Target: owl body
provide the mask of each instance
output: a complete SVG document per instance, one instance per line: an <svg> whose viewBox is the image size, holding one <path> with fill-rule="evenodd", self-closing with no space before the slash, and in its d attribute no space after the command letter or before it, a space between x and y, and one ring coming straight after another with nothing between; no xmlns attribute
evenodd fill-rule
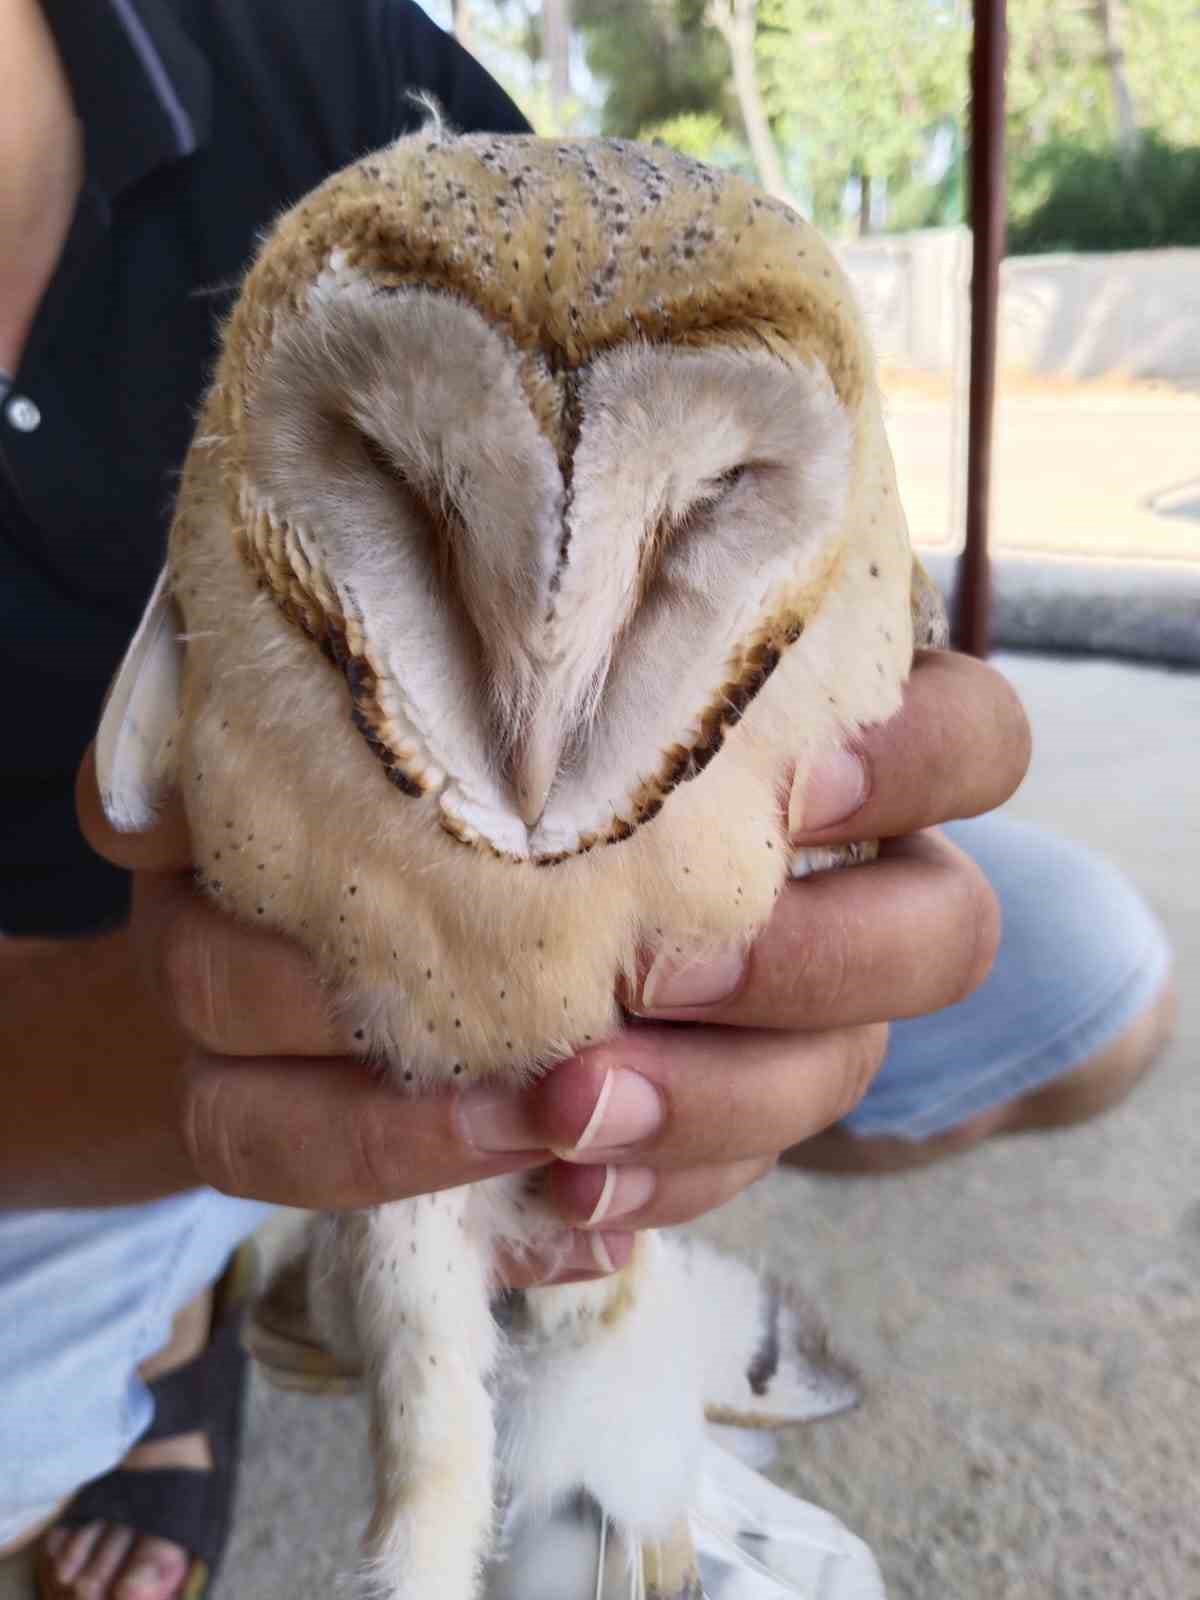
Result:
<svg viewBox="0 0 1200 1600"><path fill-rule="evenodd" d="M747 184L674 155L609 141L449 136L435 125L333 178L279 222L245 283L183 478L165 581L185 639L176 718L127 716L142 756L142 787L110 776L105 798L114 819L136 826L157 782L177 782L188 811L199 878L219 906L307 946L361 1049L402 1092L529 1078L619 1026L616 992L650 949L685 960L756 936L790 874L830 862L788 847L786 784L855 730L896 710L913 650L913 568L868 352L845 280L812 230ZM328 1342L362 1356L374 1396L378 1494L370 1542L378 1589L397 1600L471 1600L492 1535L497 1393L507 1396L498 1449L508 1491L542 1505L585 1486L634 1537L667 1539L685 1511L707 1387L733 1336L701 1324L680 1251L649 1238L612 1282L529 1292L519 1328L500 1339L490 1308L497 1248L536 1248L553 1226L519 1180L498 1181L327 1222L314 1257L315 1311ZM613 1397L638 1396L614 1422Z"/></svg>

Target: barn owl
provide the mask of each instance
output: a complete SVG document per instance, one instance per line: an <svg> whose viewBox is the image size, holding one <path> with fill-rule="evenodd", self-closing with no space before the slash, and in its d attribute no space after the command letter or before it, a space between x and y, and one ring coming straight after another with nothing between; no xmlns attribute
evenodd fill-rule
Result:
<svg viewBox="0 0 1200 1600"><path fill-rule="evenodd" d="M183 795L201 884L221 908L307 946L362 1049L404 1094L529 1078L620 1025L616 993L651 948L680 963L755 938L790 876L838 863L839 852L790 850L782 782L898 706L914 645L936 629L936 607L911 555L865 336L842 271L811 228L747 182L663 150L612 141L452 135L435 123L334 176L277 222L243 284L184 472L164 576L111 694L96 749L104 804L118 827L144 827L168 784ZM506 1178L332 1219L319 1229L309 1291L324 1342L364 1368L373 1399L377 1505L369 1532L369 1577L388 1600L472 1600L494 1535L496 1495L534 1509L586 1490L636 1548L657 1552L643 1585L666 1597L699 1592L683 1532L705 1406L767 1422L822 1402L771 1394L780 1302L693 1247L642 1234L630 1266L607 1280L528 1291L506 1320L494 1315L496 1251L543 1247L553 1225L527 1180Z"/></svg>

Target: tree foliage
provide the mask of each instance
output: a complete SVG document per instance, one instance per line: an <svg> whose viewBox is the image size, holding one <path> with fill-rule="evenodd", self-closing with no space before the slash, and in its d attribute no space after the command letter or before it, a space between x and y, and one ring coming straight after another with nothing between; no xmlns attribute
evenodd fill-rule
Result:
<svg viewBox="0 0 1200 1600"><path fill-rule="evenodd" d="M962 115L968 33L951 8L937 0L857 0L852 6L840 0L764 0L760 15L759 53L767 100L780 137L802 150L814 212L826 223L837 219L848 180L868 180L902 186L928 160L931 138L938 127Z"/></svg>
<svg viewBox="0 0 1200 1600"><path fill-rule="evenodd" d="M966 0L757 0L754 85L767 115L754 118L753 156L747 138L745 62L736 88L729 27L713 25L753 7L749 0L571 0L579 70L570 104L556 104L545 58L544 0L458 0L455 10L470 10L473 46L517 96L542 131L570 129L661 139L690 154L764 175L774 152L780 157L773 181L835 231L849 225L847 205L865 186L892 228L960 221L971 9ZM1009 0L1008 165L1014 245L1053 238L1058 248L1101 237L1135 243L1183 238L1196 211L1186 147L1200 145L1200 0ZM1087 195L1094 190L1094 218L1089 222Z"/></svg>
<svg viewBox="0 0 1200 1600"><path fill-rule="evenodd" d="M1173 245L1200 245L1200 149L1175 147L1153 135L1146 135L1129 161L1123 161L1115 144L1097 150L1070 143L1046 145L1029 160L1022 206L1010 220L1009 249L1015 254L1076 250L1099 251L1158 248Z"/></svg>
<svg viewBox="0 0 1200 1600"><path fill-rule="evenodd" d="M601 120L604 133L633 138L649 128L689 114L714 116L728 130L736 117L728 56L720 39L705 23L705 0L575 0L576 24L582 34L588 66L605 87Z"/></svg>
<svg viewBox="0 0 1200 1600"><path fill-rule="evenodd" d="M1010 0L1010 43L1008 85L1009 248L1014 252L1077 249L1148 248L1197 242L1200 152L1186 147L1200 145L1200 3L1183 0ZM1135 122L1137 138L1128 138L1128 118Z"/></svg>

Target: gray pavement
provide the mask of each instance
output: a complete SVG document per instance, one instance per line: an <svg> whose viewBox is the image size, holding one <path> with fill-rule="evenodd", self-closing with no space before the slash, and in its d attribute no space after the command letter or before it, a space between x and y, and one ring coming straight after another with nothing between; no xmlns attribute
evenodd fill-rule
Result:
<svg viewBox="0 0 1200 1600"><path fill-rule="evenodd" d="M991 561L992 608L991 634L994 645L1014 650L1106 655L1200 667L1200 560L1194 563L1120 563L1089 559L1039 558L1000 550ZM926 569L947 595L954 592L958 560L939 551L921 551Z"/></svg>
<svg viewBox="0 0 1200 1600"><path fill-rule="evenodd" d="M1200 394L1175 387L1113 378L1085 383L1003 371L999 378L992 475L993 639L999 647L1107 654L1200 665ZM889 433L912 535L928 567L944 588L950 580L963 526L965 400L957 404L950 377L892 369L883 373Z"/></svg>
<svg viewBox="0 0 1200 1600"><path fill-rule="evenodd" d="M839 1515L877 1550L893 1600L1198 1600L1200 1585L1200 1121L1200 675L1108 662L1001 659L1030 707L1038 743L1033 772L1011 810L1095 846L1123 866L1160 913L1176 946L1184 1007L1178 1037L1159 1070L1129 1104L1092 1127L990 1147L942 1167L887 1180L851 1182L780 1173L722 1213L706 1231L757 1261L764 1257L818 1287L840 1341L866 1375L866 1401L854 1415L803 1430L788 1440L773 1474L789 1487ZM365 1430L356 1402L285 1397L254 1387L235 1535L218 1600L327 1600L350 1562L366 1505ZM0 1570L0 1600L24 1600L29 1591L16 1565Z"/></svg>
<svg viewBox="0 0 1200 1600"><path fill-rule="evenodd" d="M998 379L993 449L992 542L996 552L1102 561L1200 563L1200 519L1192 509L1200 476L1200 394L1164 384L1138 383L1118 378L1081 383L1002 371ZM887 426L913 538L923 546L950 548L961 530L961 465L965 460L966 395L956 396L949 377L892 370L883 373Z"/></svg>

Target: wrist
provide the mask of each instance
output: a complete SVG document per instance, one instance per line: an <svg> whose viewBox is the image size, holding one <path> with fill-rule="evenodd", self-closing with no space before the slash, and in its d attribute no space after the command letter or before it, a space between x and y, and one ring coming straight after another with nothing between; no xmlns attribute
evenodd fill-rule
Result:
<svg viewBox="0 0 1200 1600"><path fill-rule="evenodd" d="M0 1133L0 1206L83 1206L134 1203L191 1187L196 1181L179 1127L178 1082L185 1046L141 983L127 928L72 940L19 939L0 942L0 1055L6 1062L10 1109Z"/></svg>

